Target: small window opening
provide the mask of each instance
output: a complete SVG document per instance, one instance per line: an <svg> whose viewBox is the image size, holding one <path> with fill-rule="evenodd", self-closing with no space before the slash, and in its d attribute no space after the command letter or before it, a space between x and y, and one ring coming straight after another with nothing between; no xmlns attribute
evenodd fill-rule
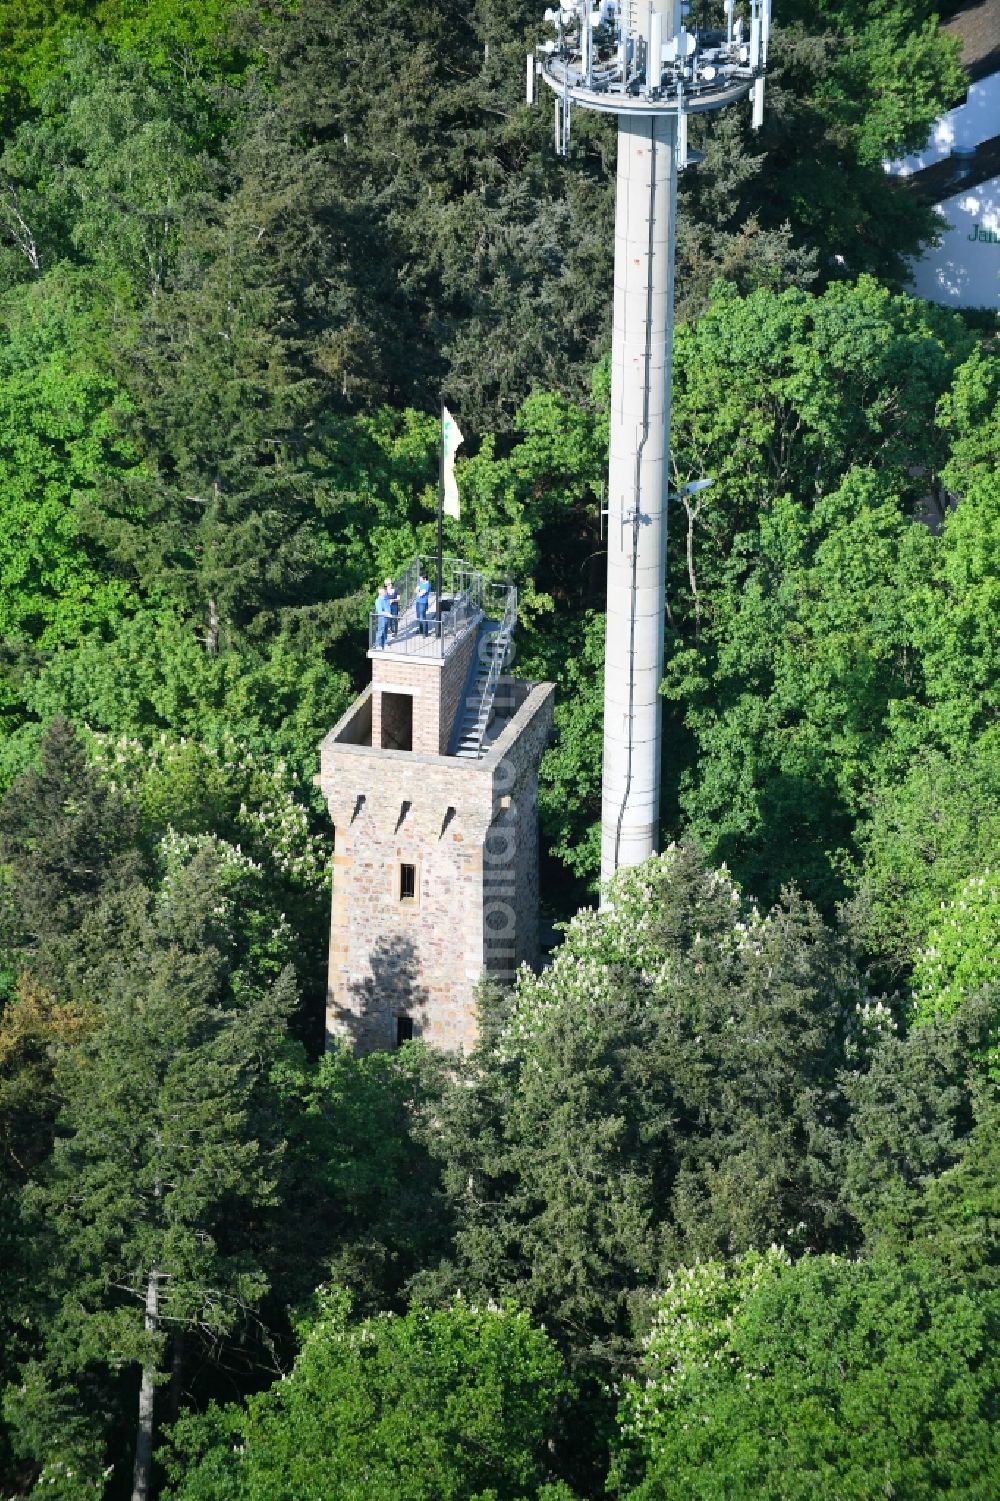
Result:
<svg viewBox="0 0 1000 1501"><path fill-rule="evenodd" d="M399 1047L404 1043L413 1040L413 1020L411 1016L401 1015L396 1017L396 1046Z"/></svg>
<svg viewBox="0 0 1000 1501"><path fill-rule="evenodd" d="M416 867L413 863L400 863L399 888L399 900L404 901L412 901L416 899Z"/></svg>

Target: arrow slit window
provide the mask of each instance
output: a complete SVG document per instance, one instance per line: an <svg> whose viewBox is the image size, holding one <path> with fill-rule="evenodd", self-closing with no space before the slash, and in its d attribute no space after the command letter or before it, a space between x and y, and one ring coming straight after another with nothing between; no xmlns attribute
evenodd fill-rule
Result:
<svg viewBox="0 0 1000 1501"><path fill-rule="evenodd" d="M400 862L398 869L398 898L401 904L415 904L417 899L417 867L415 863Z"/></svg>

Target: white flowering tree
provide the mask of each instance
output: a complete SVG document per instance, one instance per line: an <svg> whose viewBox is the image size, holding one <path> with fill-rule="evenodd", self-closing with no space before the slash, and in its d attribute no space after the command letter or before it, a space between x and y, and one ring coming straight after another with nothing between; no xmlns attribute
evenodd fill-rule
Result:
<svg viewBox="0 0 1000 1501"><path fill-rule="evenodd" d="M913 1002L912 1019L918 1026L952 1016L971 995L990 989L997 997L998 1020L1000 1024L1000 873L988 869L961 882L951 899L941 903L939 916L928 932L926 944L919 950L913 965L912 986ZM995 1080L1000 1083L1000 1048L995 1037L988 1051L988 1066Z"/></svg>
<svg viewBox="0 0 1000 1501"><path fill-rule="evenodd" d="M155 840L169 829L181 834L214 833L250 854L264 870L305 890L324 890L330 881L326 846L314 833L308 789L285 761L269 759L238 740L227 739L215 744L161 735L152 738L92 736L95 758L110 786L139 808L142 829Z"/></svg>
<svg viewBox="0 0 1000 1501"><path fill-rule="evenodd" d="M807 1257L795 1264L775 1250L731 1264L711 1262L678 1271L659 1298L638 1377L624 1384L613 1476L618 1495L631 1501L720 1501L751 1496L760 1501L815 1501L816 1497L861 1498L892 1494L912 1501L968 1501L991 1494L1000 1462L1000 1443L995 1422L999 1296L951 1280L923 1261L859 1262L828 1256Z"/></svg>
<svg viewBox="0 0 1000 1501"><path fill-rule="evenodd" d="M188 868L198 859L213 871L213 905L210 911L212 940L226 958L229 971L228 985L235 1000L245 1000L264 981L275 979L293 960L296 949L296 937L284 913L274 913L262 865L237 847L213 834L181 835L171 829L162 837L157 852L160 877L156 903L161 913L178 927L186 918L184 899Z"/></svg>
<svg viewBox="0 0 1000 1501"><path fill-rule="evenodd" d="M315 793L284 760L267 757L233 737L209 744L162 734L150 739L96 735L90 737L98 768L138 822L140 838L162 879L200 847L213 847L228 874L230 921L242 925L245 941L262 961L269 946L295 965L307 1019L304 1031L317 1034L328 920L330 849L315 803Z"/></svg>
<svg viewBox="0 0 1000 1501"><path fill-rule="evenodd" d="M707 1372L720 1363L729 1370L737 1363L732 1338L746 1304L764 1280L776 1277L792 1261L782 1249L773 1247L763 1254L753 1251L727 1262L714 1260L679 1267L668 1276L662 1290L654 1298L651 1328L643 1343L640 1377L624 1383L618 1417L620 1438L614 1475L619 1484L627 1484L627 1473L637 1454L652 1455L668 1437L669 1432ZM745 1370L741 1374L750 1381L754 1373Z"/></svg>

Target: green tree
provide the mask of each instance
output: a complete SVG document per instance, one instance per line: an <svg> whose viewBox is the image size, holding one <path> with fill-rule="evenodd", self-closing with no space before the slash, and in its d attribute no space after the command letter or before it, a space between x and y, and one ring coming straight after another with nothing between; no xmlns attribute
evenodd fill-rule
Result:
<svg viewBox="0 0 1000 1501"><path fill-rule="evenodd" d="M34 754L38 724L60 714L105 733L156 742L161 734L221 746L229 738L256 754L286 759L300 777L313 773L319 741L351 701L351 684L344 667L329 663L330 642L318 624L310 622L303 631L277 632L273 637L210 657L180 608L141 608L120 623L108 641L93 633L73 648L62 649L37 662L30 676L24 663L18 668L18 691L23 697L19 717L30 715L2 749L7 781ZM340 615L345 631L357 612L352 599Z"/></svg>
<svg viewBox="0 0 1000 1501"><path fill-rule="evenodd" d="M365 18L325 0L283 5L251 15L221 0L203 6L81 4L27 8L22 60L41 119L27 122L22 143L58 137L63 174L21 173L17 152L11 157L2 208L13 255L26 276L52 252L35 220L47 192L77 194L80 162L89 155L93 180L90 244L102 258L139 246L143 275L160 262L160 246L144 261L151 236L173 246L178 228L166 182L189 183L204 169L201 148L228 163L241 186L281 212L259 213L255 221L271 241L271 278L291 296L311 375L326 381L331 400L370 409L386 400L430 407L444 384L469 430L506 429L533 385L579 394L608 336L607 251L613 216L614 125L582 115L569 163L554 157L545 112L523 106L523 58L543 29L539 12L481 0L471 8L436 6L415 14L397 4ZM905 258L936 228L933 212L881 170L882 158L916 143L961 90L953 46L922 7L900 4L860 21L808 13L773 31L771 108L759 139L738 110L704 124L705 164L683 183L681 263L685 315L702 310L714 278L726 275L743 289L807 284L823 254L825 275L870 271L902 278ZM79 57L99 39L102 79L86 79L59 50L72 33ZM135 130L135 179L123 178L121 150L106 150L128 118ZM113 204L102 245L93 209ZM81 225L52 224L64 240ZM90 113L93 142L78 128Z"/></svg>
<svg viewBox="0 0 1000 1501"><path fill-rule="evenodd" d="M669 1292L651 1334L640 1381L628 1385L623 1411L623 1450L639 1481L625 1493L636 1498L718 1498L746 1494L789 1501L827 1495L864 1498L887 1488L914 1501L941 1496L970 1501L990 1495L999 1458L996 1434L996 1359L997 1297L950 1282L922 1261L858 1263L812 1256L790 1266L774 1260L770 1274L744 1281L707 1359L689 1363L690 1336L703 1341L702 1287L706 1279L727 1277L725 1267L694 1268L680 1296Z"/></svg>
<svg viewBox="0 0 1000 1501"><path fill-rule="evenodd" d="M25 962L36 980L57 990L74 969L85 972L92 942L101 945L104 900L128 889L139 869L133 843L138 823L123 799L87 761L82 741L67 721L53 719L42 740L38 763L15 780L0 805L0 853L4 863L6 964L15 970Z"/></svg>
<svg viewBox="0 0 1000 1501"><path fill-rule="evenodd" d="M237 642L237 633L252 627L260 613L289 607L314 578L324 556L310 506L314 481L295 459L301 449L310 406L309 392L289 366L273 289L251 287L245 280L249 226L231 237L217 225L202 284L160 295L131 357L130 380L137 408L131 431L144 465L115 503L110 495L90 510L93 531L152 599L178 604L196 625L197 635L209 656Z"/></svg>
<svg viewBox="0 0 1000 1501"><path fill-rule="evenodd" d="M24 123L4 150L1 167L8 185L8 227L15 249L23 249L10 218L14 206L30 228L39 270L46 271L65 258L91 268L100 280L104 298L116 293L126 303L156 294L162 287L177 248L184 204L211 181L197 136L204 125L187 92L151 76L139 59L121 59L110 48L80 43L67 53L67 71L47 88L40 116Z"/></svg>
<svg viewBox="0 0 1000 1501"><path fill-rule="evenodd" d="M675 343L672 421L672 461L677 485L707 473L716 480L696 530L696 553L706 545L713 557L697 568L710 581L716 568L735 547L737 569L746 570L753 531L774 500L788 494L805 507L838 489L849 469L872 470L892 482L902 503L921 498L925 477L910 472L916 463L939 470L947 456L947 445L935 422L936 409L971 341L956 318L910 298L895 296L865 276L855 285L834 285L818 296L795 290L779 294L762 290L744 298L720 285L704 318L678 329ZM684 546L675 530L678 583L687 572Z"/></svg>
<svg viewBox="0 0 1000 1501"><path fill-rule="evenodd" d="M888 724L891 733L880 772L869 789L858 841L861 855L854 914L871 948L894 977L907 972L960 882L980 875L994 860L996 813L996 652L991 625L998 603L997 548L1000 494L990 467L990 455L997 453L995 399L981 358L974 357L961 367L940 405L940 422L951 443L944 471L945 492L959 497L954 507L947 507L923 577L917 578L902 599L906 635L912 645L913 681L920 691L891 703Z"/></svg>
<svg viewBox="0 0 1000 1501"><path fill-rule="evenodd" d="M851 917L870 953L876 956L894 984L907 973L944 904L962 882L991 864L1000 832L1000 761L995 730L989 729L964 747L957 761L951 747L927 744L916 750L902 780L886 779L874 787L859 833L861 859ZM904 721L902 732L911 741L910 726Z"/></svg>
<svg viewBox="0 0 1000 1501"><path fill-rule="evenodd" d="M433 407L443 382L469 430L508 423L535 381L558 387L585 383L607 315L600 274L612 190L598 153L582 176L553 159L546 121L523 107L523 24L537 37L540 17L502 13L492 4L435 6L416 13L395 1L372 20L323 0L307 0L253 25L248 43L264 53L274 116L294 142L304 143L320 169L318 223L336 228L299 283L310 292L306 315L327 327L319 348L341 400ZM314 232L302 242L319 249Z"/></svg>
<svg viewBox="0 0 1000 1501"><path fill-rule="evenodd" d="M810 507L776 499L759 522L749 565L708 596L701 640L673 638L664 690L681 712L696 749L681 778L680 807L692 832L733 867L763 899L771 899L783 880L793 878L828 911L844 892L844 865L859 817L891 743L894 707L923 686L906 613L907 601L924 580L934 544L924 529L913 525L874 474L851 470L840 487Z"/></svg>
<svg viewBox="0 0 1000 1501"><path fill-rule="evenodd" d="M0 34L3 38L6 67L0 99L5 125L9 125L24 113L45 83L59 70L63 44L81 25L92 21L97 0L6 0L0 8Z"/></svg>
<svg viewBox="0 0 1000 1501"><path fill-rule="evenodd" d="M916 1018L927 1021L932 1015L951 1015L968 995L997 982L997 966L1000 961L1000 901L995 873L988 869L978 876L973 876L961 883L928 932L926 946L917 953L912 978Z"/></svg>
<svg viewBox="0 0 1000 1501"><path fill-rule="evenodd" d="M943 475L947 485L955 495L964 495L973 483L990 477L1000 456L1000 371L988 348L976 348L956 373L954 381L939 405L939 421L950 439L949 459Z"/></svg>
<svg viewBox="0 0 1000 1501"><path fill-rule="evenodd" d="M0 347L0 479L6 496L0 528L0 633L6 642L1 704L7 727L14 728L23 714L26 682L46 653L74 645L82 637L111 629L133 603L130 588L82 533L80 511L108 473L128 468L131 459L117 426L117 411L124 397L102 358L103 327L88 304L85 287L71 274L54 273L37 284L8 295L4 303L5 325Z"/></svg>
<svg viewBox="0 0 1000 1501"><path fill-rule="evenodd" d="M1000 481L993 475L973 482L943 523L938 570L912 599L913 631L924 663L929 713L917 729L945 746L962 745L995 723L998 701L997 683L1000 667L993 625L1000 604Z"/></svg>
<svg viewBox="0 0 1000 1501"><path fill-rule="evenodd" d="M670 547L669 582L671 617L664 690L675 705L673 761L680 763L679 818L668 810L668 827L688 828L767 902L790 877L827 911L844 895L857 824L879 783L902 776L914 739L899 744L906 705L921 706L934 649L920 613L922 596L937 589L940 545L910 514L926 484L914 464L938 472L948 453L934 413L967 343L954 324L865 280L855 288L833 287L820 298L797 292L737 299L724 291L697 328L680 332L677 343L674 455L677 489L689 478L713 474L716 484L675 519Z"/></svg>
<svg viewBox="0 0 1000 1501"><path fill-rule="evenodd" d="M994 1037L996 1013L995 997L974 994L950 1017L939 1017L906 1031L888 1022L881 1026L866 1055L840 1078L848 1113L838 1151L840 1189L843 1201L868 1251L890 1257L912 1243L919 1249L938 1233L929 1207L940 1200L950 1218L951 1231L942 1219L941 1231L945 1245L951 1240L956 1255L960 1250L962 1208L947 1185L969 1180L974 1189L976 1159L982 1162L985 1131L995 1112L996 1090L979 1063ZM987 1197L972 1202L969 1229L974 1240L989 1212Z"/></svg>
<svg viewBox="0 0 1000 1501"><path fill-rule="evenodd" d="M223 44L227 19L234 7L230 0L70 0L4 0L0 7L0 34L3 38L6 69L0 96L0 112L7 128L37 105L54 79L58 79L66 67L67 45L101 37L112 40L148 59L160 71L181 73L188 79L215 64L215 71L237 70L242 60L227 52Z"/></svg>
<svg viewBox="0 0 1000 1501"><path fill-rule="evenodd" d="M766 1254L752 1251L728 1261L710 1260L676 1268L665 1278L663 1287L653 1297L649 1311L650 1325L642 1343L641 1374L625 1383L619 1413L620 1440L614 1457L611 1479L616 1490L627 1488L629 1470L635 1479L637 1454L651 1456L671 1442L673 1426L681 1409L713 1363L732 1361L733 1333L747 1305L764 1283L772 1283L791 1263L785 1250L773 1246Z"/></svg>
<svg viewBox="0 0 1000 1501"><path fill-rule="evenodd" d="M250 1399L246 1411L231 1408L176 1425L167 1464L173 1501L269 1498L281 1495L354 1501L377 1494L386 1501L514 1501L532 1496L570 1499L563 1488L546 1486L545 1440L557 1401L568 1389L559 1356L550 1339L520 1312L475 1307L459 1299L441 1310L416 1306L403 1317L382 1316L359 1324L349 1320L346 1295L330 1291L319 1294L317 1313L292 1372L270 1392Z"/></svg>
<svg viewBox="0 0 1000 1501"><path fill-rule="evenodd" d="M608 255L613 217L614 126L580 112L569 163L554 158L545 111L523 107L523 54L542 34L541 13L480 0L473 8L437 7L415 16L390 8L363 20L325 0L310 0L251 33L274 83L274 101L297 135L319 151L340 202L339 264L316 282L315 310L326 300L345 395L430 406L442 384L470 429L505 428L532 385L579 393L609 334ZM685 316L702 310L713 279L726 275L744 290L806 284L822 258L827 276L873 271L903 280L907 256L936 231L934 212L882 171L882 158L921 144L930 125L962 92L955 45L921 7L902 3L856 24L811 12L772 32L771 106L761 137L754 137L741 110L703 124L705 165L684 177L680 276ZM345 55L360 61L344 75L338 64ZM325 85L338 73L344 81L335 92Z"/></svg>
<svg viewBox="0 0 1000 1501"><path fill-rule="evenodd" d="M357 1058L343 1047L326 1052L315 1065L287 1057L274 1072L282 1132L287 1141L280 1184L281 1206L268 1225L266 1256L276 1273L283 1307L304 1305L322 1277L332 1274L351 1291L354 1309L363 1314L404 1307L403 1296L412 1278L447 1252L452 1225L438 1158L432 1149L437 1119L447 1089L446 1068L438 1056L416 1044L393 1053L377 1052Z"/></svg>
<svg viewBox="0 0 1000 1501"><path fill-rule="evenodd" d="M7 1389L6 1412L18 1451L40 1465L35 1495L58 1483L65 1495L80 1495L101 1459L101 1417L122 1370L137 1372L133 1493L136 1501L151 1495L155 1403L169 1341L186 1331L216 1342L251 1316L267 1285L238 1220L274 1198L277 1147L260 1107L261 1090L295 995L287 973L270 985L265 973L241 979L233 958L219 857L202 851L149 904L127 969L108 967L100 1024L77 1050L64 1080L66 1096L51 1160L23 1198L37 1249L50 1242L35 1321L41 1342L21 1334L29 1350L20 1383Z"/></svg>
<svg viewBox="0 0 1000 1501"><path fill-rule="evenodd" d="M559 644L568 646L557 679L555 718L556 743L543 757L539 787L539 809L549 851L578 878L581 895L594 889L600 864L601 774L603 746L603 683L605 615L590 612L584 617L582 642L579 647L564 633Z"/></svg>
<svg viewBox="0 0 1000 1501"><path fill-rule="evenodd" d="M136 54L145 60L154 72L178 78L189 88L210 94L218 79L240 79L248 62L247 57L231 44L231 23L237 8L234 0L139 0L99 0L99 16L103 35L123 52Z"/></svg>
<svg viewBox="0 0 1000 1501"><path fill-rule="evenodd" d="M942 31L924 3L899 3L860 8L784 5L776 14L770 42L766 109L763 129L753 134L744 111L729 109L707 119L698 134L707 158L683 186L688 214L687 280L695 286L687 306L696 312L704 303L713 275L725 275L747 292L757 286L801 285L818 270L824 280L868 272L898 287L907 281L907 258L936 233L936 215L899 180L885 177L883 161L923 146L933 121L964 96L965 82L957 62L957 42Z"/></svg>
<svg viewBox="0 0 1000 1501"><path fill-rule="evenodd" d="M515 1296L559 1335L582 1364L613 1365L630 1346L633 1308L677 1260L737 1251L789 1237L817 1245L844 1227L833 1167L839 1106L831 1074L841 1046L841 1010L862 997L849 962L812 912L792 897L765 916L742 898L727 873L711 870L690 850L674 848L615 879L608 908L576 916L550 966L540 977L521 975L509 1000L484 1001L483 1038L467 1088L457 1091L443 1120L441 1147L457 1220L455 1267L446 1274L464 1289Z"/></svg>
<svg viewBox="0 0 1000 1501"><path fill-rule="evenodd" d="M923 1254L944 1268L949 1276L996 1287L1000 1278L1000 1107L995 1091L983 1091L974 1102L974 1123L959 1161L939 1175L928 1187L914 1214L914 1239Z"/></svg>

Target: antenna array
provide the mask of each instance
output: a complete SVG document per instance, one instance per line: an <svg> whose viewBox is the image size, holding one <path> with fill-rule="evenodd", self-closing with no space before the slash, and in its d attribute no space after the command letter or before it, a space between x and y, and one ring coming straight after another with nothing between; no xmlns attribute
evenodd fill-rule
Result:
<svg viewBox="0 0 1000 1501"><path fill-rule="evenodd" d="M764 84L770 28L770 0L747 0L747 14L735 15L736 0L723 0L718 28L688 28L689 5L675 0L600 0L595 9L588 0L564 0L560 6L546 10L544 18L556 31L528 60L528 101L533 102L535 76L539 74L556 95L556 149L564 155L568 142L573 106L624 116L674 115L679 122L679 167L686 165L686 119L689 114L713 111L752 93L754 129L762 125Z"/></svg>

